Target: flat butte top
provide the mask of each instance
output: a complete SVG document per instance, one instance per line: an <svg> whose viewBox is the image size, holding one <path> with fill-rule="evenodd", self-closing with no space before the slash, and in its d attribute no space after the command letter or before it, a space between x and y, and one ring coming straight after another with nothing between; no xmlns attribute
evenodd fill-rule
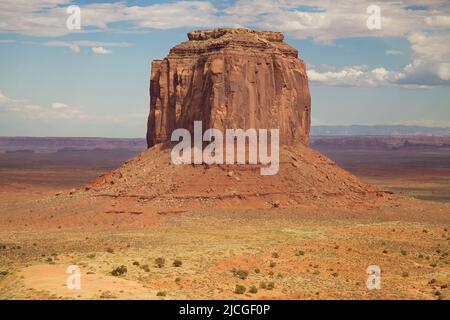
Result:
<svg viewBox="0 0 450 320"><path fill-rule="evenodd" d="M197 55L206 53L213 53L225 49L228 51L238 51L249 54L253 53L274 54L280 55L288 57L298 58L298 50L283 41L285 36L279 32L254 30L242 28L220 28L222 29L202 30L192 31L187 34L189 41L184 42L172 48L169 55L171 57Z"/></svg>

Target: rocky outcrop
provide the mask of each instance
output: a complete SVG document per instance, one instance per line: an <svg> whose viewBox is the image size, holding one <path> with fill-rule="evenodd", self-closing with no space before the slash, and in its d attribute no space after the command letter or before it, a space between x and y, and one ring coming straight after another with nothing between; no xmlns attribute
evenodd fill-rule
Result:
<svg viewBox="0 0 450 320"><path fill-rule="evenodd" d="M193 132L193 121L198 120L203 121L203 130L210 128L226 129L231 128L280 129L280 144L289 144L300 141L307 144L309 136L311 102L305 65L298 57L298 51L284 42L284 36L277 32L242 29L218 29L188 32L189 40L174 47L164 60L156 60L152 62L150 89L151 102L148 123L147 142L149 147L162 142L169 141L173 130L177 128L185 128Z"/></svg>

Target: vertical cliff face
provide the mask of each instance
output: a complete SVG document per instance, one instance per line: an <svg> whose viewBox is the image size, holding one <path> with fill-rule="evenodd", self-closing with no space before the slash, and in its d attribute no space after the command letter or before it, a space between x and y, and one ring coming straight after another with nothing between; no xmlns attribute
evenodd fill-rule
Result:
<svg viewBox="0 0 450 320"><path fill-rule="evenodd" d="M152 62L150 89L151 102L148 123L147 141L149 147L161 142L169 141L173 130L179 128L185 128L193 132L193 121L202 120L204 130L211 128L224 129L231 128L280 129L280 144L290 144L296 142L308 143L310 124L311 101L305 65L298 57L297 50L283 42L283 34L275 32L240 29L197 30L188 34L189 41L180 44L171 49L169 55L163 60L156 60Z"/></svg>

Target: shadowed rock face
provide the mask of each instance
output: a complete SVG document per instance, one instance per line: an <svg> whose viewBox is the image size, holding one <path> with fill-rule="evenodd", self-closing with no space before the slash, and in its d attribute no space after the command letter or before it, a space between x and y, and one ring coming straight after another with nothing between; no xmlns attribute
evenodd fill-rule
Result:
<svg viewBox="0 0 450 320"><path fill-rule="evenodd" d="M193 122L197 120L203 121L203 130L214 128L222 130L230 128L280 129L280 144L290 144L296 142L308 143L309 137L311 101L305 64L298 57L298 51L284 42L284 36L277 32L242 29L218 29L188 32L189 40L174 47L164 60L156 60L152 62L150 89L151 102L148 121L147 142L149 147L161 142L169 141L173 130L179 128L185 128L193 132Z"/></svg>

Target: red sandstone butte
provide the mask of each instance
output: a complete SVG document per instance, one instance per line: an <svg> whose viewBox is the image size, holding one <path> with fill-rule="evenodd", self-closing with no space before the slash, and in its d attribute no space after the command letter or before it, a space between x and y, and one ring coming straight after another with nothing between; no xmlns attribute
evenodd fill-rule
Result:
<svg viewBox="0 0 450 320"><path fill-rule="evenodd" d="M188 34L189 40L173 47L167 57L162 60L153 60L152 65L150 87L151 100L148 121L147 142L149 147L159 143L169 141L173 130L179 128L185 128L193 132L193 122L197 120L203 121L203 129L216 128L221 130L242 128L269 129L279 128L280 132L280 144L289 144L297 142L309 143L311 101L305 64L298 56L298 51L283 41L284 35L278 32L228 28L224 29L193 31Z"/></svg>

